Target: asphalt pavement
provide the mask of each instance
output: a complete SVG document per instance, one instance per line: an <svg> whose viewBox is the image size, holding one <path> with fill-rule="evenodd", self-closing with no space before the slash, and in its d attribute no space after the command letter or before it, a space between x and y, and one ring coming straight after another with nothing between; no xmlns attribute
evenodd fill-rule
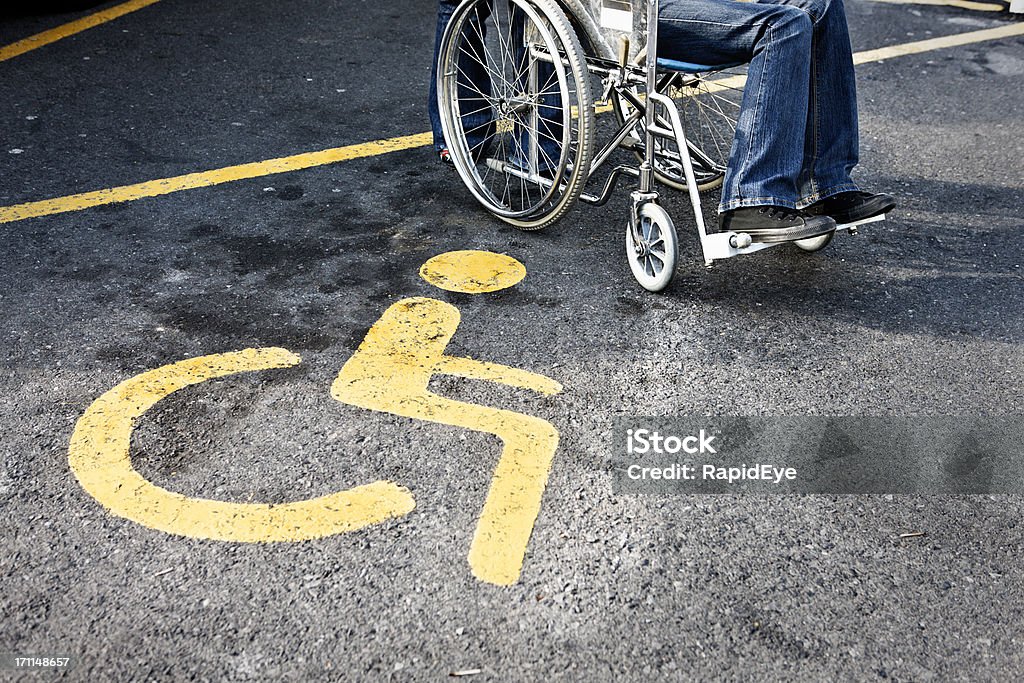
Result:
<svg viewBox="0 0 1024 683"><path fill-rule="evenodd" d="M680 226L680 265L672 286L657 296L637 287L622 250L628 195L622 190L605 207L580 206L548 230L525 234L488 216L427 146L144 198L0 223L0 317L4 322L0 463L0 654L72 657L70 671L0 671L22 680L442 680L745 680L1018 680L1024 673L1024 504L1020 496L634 496L612 492L612 421L623 415L1005 416L1019 413L1024 364L1021 230L1024 222L1024 34L867 62L858 66L862 154L857 181L899 197L894 214L811 255L786 246L704 268L683 195L665 199ZM164 0L0 63L0 207L424 132L435 6L428 2L185 2ZM458 307L462 319L448 352L540 373L564 385L554 396L448 376L431 381L438 394L543 418L561 434L518 582L504 588L476 579L466 557L502 447L492 435L345 405L331 397L331 383L387 308L404 297L431 297ZM300 355L302 364L204 381L162 400L139 419L131 438L132 465L148 482L186 496L244 503L286 504L378 480L398 481L416 498L412 513L360 529L299 542L244 543L175 535L111 514L80 485L68 462L74 425L98 396L135 375L185 358L278 346ZM967 8L849 0L847 8L855 52L1021 23L1005 13ZM508 254L524 264L528 275L513 288L478 295L441 291L419 277L420 266L435 254L470 249ZM0 21L0 45L8 45L106 6L70 13L14 16Z"/></svg>

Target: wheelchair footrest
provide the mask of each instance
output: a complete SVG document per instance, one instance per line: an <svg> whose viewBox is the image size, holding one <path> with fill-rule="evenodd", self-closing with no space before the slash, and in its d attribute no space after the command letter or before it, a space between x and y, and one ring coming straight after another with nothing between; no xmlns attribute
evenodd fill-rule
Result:
<svg viewBox="0 0 1024 683"><path fill-rule="evenodd" d="M841 224L837 225L837 232L840 231L845 230L855 235L859 226L872 223L879 222L886 220L887 214L883 214L847 224Z"/></svg>
<svg viewBox="0 0 1024 683"><path fill-rule="evenodd" d="M710 266L711 262L744 254L749 254L782 244L787 244L787 242L769 243L752 242L749 236L744 233L728 232L722 232L705 235L700 241L706 264ZM836 231L847 231L851 234L856 234L859 226L886 220L886 214L877 216L846 224L839 224Z"/></svg>
<svg viewBox="0 0 1024 683"><path fill-rule="evenodd" d="M777 245L772 243L754 243L744 240L744 234L732 232L711 233L701 240L702 244L702 249L706 262L724 259L743 254L753 253ZM750 236L746 236L748 241Z"/></svg>

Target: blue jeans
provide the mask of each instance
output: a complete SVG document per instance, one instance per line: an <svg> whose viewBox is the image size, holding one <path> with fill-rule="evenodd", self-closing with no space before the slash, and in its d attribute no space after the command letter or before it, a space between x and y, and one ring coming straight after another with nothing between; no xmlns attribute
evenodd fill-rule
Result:
<svg viewBox="0 0 1024 683"><path fill-rule="evenodd" d="M458 84L460 110L468 113L461 116L467 143L476 158L484 157L494 134L493 111L487 99L492 93L492 86L486 68L476 56L483 57L486 53L479 37L486 35L486 21L490 12L490 3L486 3L479 14L471 20L479 26L479 32L468 32L465 45L474 55L460 54ZM563 133L561 96L550 93L550 83L554 80L554 68L549 64L539 64L538 75L543 90L549 93L541 95L538 109L542 124L541 131L539 170L546 170L557 166L560 155L560 141ZM439 152L448 147L444 139L437 99L437 65L442 37L454 11L462 0L439 0L436 34L430 82L428 107L435 151ZM525 167L529 164L524 154L529 145L529 131L520 131L516 138L520 153L513 153L511 160ZM511 5L512 35L522 35L525 23L524 14ZM526 59L525 51L518 43L515 57L517 64ZM521 72L521 66L516 66L514 71Z"/></svg>
<svg viewBox="0 0 1024 683"><path fill-rule="evenodd" d="M748 78L723 187L720 212L746 206L772 205L800 208L831 195L858 189L849 175L858 162L857 102L851 44L842 0L763 0L753 4L728 0L661 0L659 23L659 57L708 64L749 62Z"/></svg>
<svg viewBox="0 0 1024 683"><path fill-rule="evenodd" d="M467 133L467 142L471 148L482 147L491 135L491 112L486 100L480 94L491 96L491 84L487 72L479 61L466 56L460 56L459 99L463 110L473 113L463 117L463 126ZM440 0L438 9L436 33L429 89L428 108L432 130L434 147L437 152L447 148L442 131L441 119L437 102L437 66L443 34L460 0ZM471 41L472 49L480 54L484 54L482 47L475 41ZM482 24L486 21L486 17L472 19L481 23L481 36L486 32Z"/></svg>

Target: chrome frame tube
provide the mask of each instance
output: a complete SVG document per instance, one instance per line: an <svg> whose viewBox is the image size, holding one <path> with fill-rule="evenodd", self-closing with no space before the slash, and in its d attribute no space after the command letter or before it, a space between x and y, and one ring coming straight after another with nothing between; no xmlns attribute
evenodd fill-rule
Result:
<svg viewBox="0 0 1024 683"><path fill-rule="evenodd" d="M646 90L648 98L657 91L657 57L659 0L647 0L647 43L646 66ZM646 127L645 158L641 165L640 184L640 192L648 193L653 191L654 181L654 135L651 128L655 125L655 117L654 106L646 106L645 119Z"/></svg>
<svg viewBox="0 0 1024 683"><path fill-rule="evenodd" d="M672 100L666 96L659 93L648 93L648 110L652 111L657 105L664 106L671 122L672 130L676 136L676 144L680 150L687 150L687 153L680 153L683 164L683 168L689 194L700 239L705 265L709 267L713 264L713 260L708 257L707 242L708 236L701 206L700 194L697 188L695 176L687 142L680 115ZM649 128L648 134L653 135Z"/></svg>
<svg viewBox="0 0 1024 683"><path fill-rule="evenodd" d="M539 154L540 138L539 124L540 120L539 111L540 105L538 60L534 58L532 49L527 52L526 57L529 61L528 72L528 94L538 99L531 108L530 115L530 129L526 135L529 142L528 159L529 171L532 176L539 173Z"/></svg>
<svg viewBox="0 0 1024 683"><path fill-rule="evenodd" d="M657 65L659 0L647 0L648 18L647 30L648 36L646 60L647 80L646 135L645 159L641 166L639 196L653 192L654 170L654 138L658 127L656 123L658 106L663 106L671 124L671 131L665 131L675 135L677 147L679 150L695 220L697 225L705 266L710 267L714 261L708 258L706 246L707 234L701 203L689 150L689 146L678 110L670 98L657 92ZM634 217L638 210L634 207Z"/></svg>

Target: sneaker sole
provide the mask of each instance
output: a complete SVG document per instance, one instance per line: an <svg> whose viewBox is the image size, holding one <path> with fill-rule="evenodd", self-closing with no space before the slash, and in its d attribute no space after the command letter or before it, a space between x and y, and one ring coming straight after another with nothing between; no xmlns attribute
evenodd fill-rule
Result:
<svg viewBox="0 0 1024 683"><path fill-rule="evenodd" d="M750 229L742 231L749 235L754 243L773 244L795 241L817 237L831 233L836 230L836 224L832 222L816 222L795 227L783 228Z"/></svg>

